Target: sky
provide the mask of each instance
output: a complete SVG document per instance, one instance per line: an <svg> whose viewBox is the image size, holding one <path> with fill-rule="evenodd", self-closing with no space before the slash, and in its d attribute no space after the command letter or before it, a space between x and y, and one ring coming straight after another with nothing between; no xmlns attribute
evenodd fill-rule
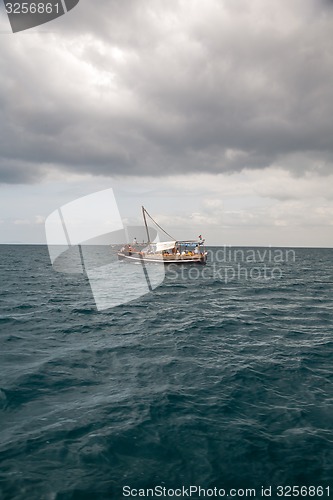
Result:
<svg viewBox="0 0 333 500"><path fill-rule="evenodd" d="M141 204L176 238L191 238L203 234L210 245L236 245L333 247L333 0L178 0L100 0L96 2L80 0L79 4L64 16L42 26L12 34L2 2L0 13L0 243L45 243L44 223L47 216L63 204L102 189L113 188L124 223L141 223Z"/></svg>

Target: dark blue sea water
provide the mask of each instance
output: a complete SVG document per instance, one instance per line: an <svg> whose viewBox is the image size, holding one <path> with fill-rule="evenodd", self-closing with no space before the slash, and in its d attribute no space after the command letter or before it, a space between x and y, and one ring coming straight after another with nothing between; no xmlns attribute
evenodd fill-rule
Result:
<svg viewBox="0 0 333 500"><path fill-rule="evenodd" d="M151 498L189 497L180 488L192 485L206 489L207 495L215 490L238 499L250 496L249 488L256 490L253 498L263 498L260 488L272 486L271 498L290 498L288 489L278 491L277 486L304 486L302 498L328 498L333 492L333 249L295 249L294 254L264 254L264 249L243 249L237 255L213 248L206 267L168 269L163 283L152 292L132 302L101 312L96 310L88 281L83 275L67 275L53 271L46 246L7 246L0 246L0 388L0 499L48 500L134 498L123 496L123 486L138 490L159 487L169 489L170 496L159 496L159 488ZM192 491L192 498L204 498L203 493Z"/></svg>

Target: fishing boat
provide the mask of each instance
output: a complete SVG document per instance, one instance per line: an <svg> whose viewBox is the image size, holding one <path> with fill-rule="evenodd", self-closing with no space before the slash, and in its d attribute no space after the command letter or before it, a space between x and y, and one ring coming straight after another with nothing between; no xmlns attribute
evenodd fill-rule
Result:
<svg viewBox="0 0 333 500"><path fill-rule="evenodd" d="M207 253L205 249L205 241L200 234L197 240L176 240L168 233L154 220L142 205L142 213L147 235L147 242L143 245L134 245L128 244L124 245L118 253L118 258L125 260L137 262L146 262L168 264L174 263L177 264L205 264L207 259ZM168 241L151 242L147 221L147 217L166 235L170 238Z"/></svg>

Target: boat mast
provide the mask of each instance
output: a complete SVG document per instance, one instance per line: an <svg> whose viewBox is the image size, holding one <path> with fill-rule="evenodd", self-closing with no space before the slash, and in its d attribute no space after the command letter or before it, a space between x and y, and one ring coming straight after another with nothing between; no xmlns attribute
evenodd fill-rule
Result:
<svg viewBox="0 0 333 500"><path fill-rule="evenodd" d="M142 205L142 211L145 225L147 234L148 241L146 242L150 243L150 237L148 228L146 218L145 209Z"/></svg>
<svg viewBox="0 0 333 500"><path fill-rule="evenodd" d="M143 214L146 226L148 237L149 237L146 220L145 214L149 215L148 216L152 221L159 229L173 240L175 240L175 238L174 238L161 227L151 216L144 207L142 207L143 211Z"/></svg>

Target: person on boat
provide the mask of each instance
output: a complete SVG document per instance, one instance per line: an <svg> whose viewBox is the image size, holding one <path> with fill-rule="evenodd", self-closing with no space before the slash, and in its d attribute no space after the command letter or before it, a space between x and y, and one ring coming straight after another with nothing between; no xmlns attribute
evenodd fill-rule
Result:
<svg viewBox="0 0 333 500"><path fill-rule="evenodd" d="M199 249L198 245L196 245L194 250L194 254L197 255L199 254Z"/></svg>

